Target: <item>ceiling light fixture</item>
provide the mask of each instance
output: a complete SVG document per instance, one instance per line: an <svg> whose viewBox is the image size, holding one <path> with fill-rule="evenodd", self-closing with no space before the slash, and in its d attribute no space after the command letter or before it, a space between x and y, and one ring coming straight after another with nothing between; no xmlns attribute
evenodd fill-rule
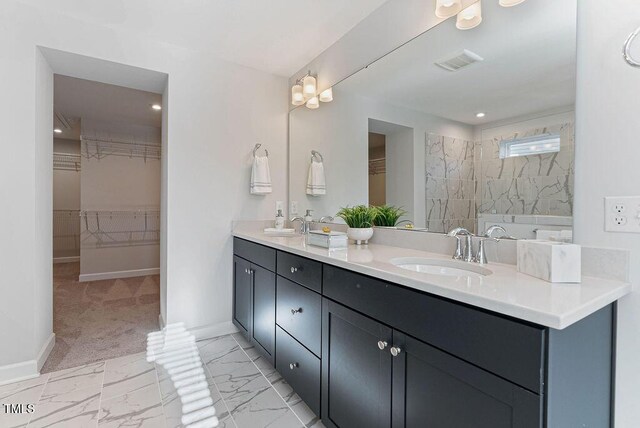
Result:
<svg viewBox="0 0 640 428"><path fill-rule="evenodd" d="M333 92L331 87L324 90L318 95L317 78L311 74L311 70L305 75L296 81L291 89L291 104L295 106L306 105L307 108L314 109L319 108L320 102L331 102L333 99Z"/></svg>
<svg viewBox="0 0 640 428"><path fill-rule="evenodd" d="M499 2L500 6L505 7L512 7L520 4L524 2L526 0L499 0Z"/></svg>
<svg viewBox="0 0 640 428"><path fill-rule="evenodd" d="M462 0L436 0L436 4L435 15L440 18L448 18L457 14L462 10Z"/></svg>
<svg viewBox="0 0 640 428"><path fill-rule="evenodd" d="M59 128L54 128L53 132L57 134L63 133L61 132L63 131Z"/></svg>
<svg viewBox="0 0 640 428"><path fill-rule="evenodd" d="M474 28L478 26L482 21L482 15L481 0L478 0L477 2L469 6L458 13L456 23L456 27L461 30L469 30Z"/></svg>
<svg viewBox="0 0 640 428"><path fill-rule="evenodd" d="M158 104L154 104L150 107L154 110L159 111L162 109L162 106Z"/></svg>
<svg viewBox="0 0 640 428"><path fill-rule="evenodd" d="M478 112L476 115L477 118L483 118L487 115L483 112Z"/></svg>

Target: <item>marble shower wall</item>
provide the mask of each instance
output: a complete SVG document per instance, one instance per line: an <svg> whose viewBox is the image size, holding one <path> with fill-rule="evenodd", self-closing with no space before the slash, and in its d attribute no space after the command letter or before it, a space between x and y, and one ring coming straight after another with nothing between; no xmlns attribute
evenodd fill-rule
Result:
<svg viewBox="0 0 640 428"><path fill-rule="evenodd" d="M459 226L475 232L477 213L554 215L572 216L574 177L574 123L566 123L509 134L475 142L434 134L426 134L426 224L431 232L445 232ZM546 133L561 134L561 152L504 159L499 158L499 145L502 140L534 136Z"/></svg>
<svg viewBox="0 0 640 428"><path fill-rule="evenodd" d="M477 177L476 196L479 213L550 215L571 216L573 208L574 168L574 123L565 123L492 138L476 143L475 151L477 159L476 165L478 172ZM561 140L561 152L502 159L498 156L500 141L509 139L535 136L545 133L560 134Z"/></svg>
<svg viewBox="0 0 640 428"><path fill-rule="evenodd" d="M433 134L428 134L426 144L426 224L430 231L439 232L445 232L455 227L464 227L473 231L476 223L475 183L474 174L474 153L476 148L474 142Z"/></svg>

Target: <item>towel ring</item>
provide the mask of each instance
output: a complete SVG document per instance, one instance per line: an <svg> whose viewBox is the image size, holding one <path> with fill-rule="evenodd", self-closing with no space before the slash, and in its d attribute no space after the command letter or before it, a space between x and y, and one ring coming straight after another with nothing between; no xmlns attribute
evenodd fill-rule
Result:
<svg viewBox="0 0 640 428"><path fill-rule="evenodd" d="M253 156L256 157L256 153L257 151L261 146L260 142L259 144L258 142L254 147L253 152ZM265 147L265 153L268 158L269 154L269 153L267 149Z"/></svg>
<svg viewBox="0 0 640 428"><path fill-rule="evenodd" d="M640 67L640 62L634 58L631 54L631 47L635 39L640 33L640 27L638 27L626 40L623 47L623 56L626 62L630 65L634 67Z"/></svg>
<svg viewBox="0 0 640 428"><path fill-rule="evenodd" d="M320 162L324 162L323 157L318 151L312 150L311 153L311 157L313 161L315 159L313 158L319 159Z"/></svg>

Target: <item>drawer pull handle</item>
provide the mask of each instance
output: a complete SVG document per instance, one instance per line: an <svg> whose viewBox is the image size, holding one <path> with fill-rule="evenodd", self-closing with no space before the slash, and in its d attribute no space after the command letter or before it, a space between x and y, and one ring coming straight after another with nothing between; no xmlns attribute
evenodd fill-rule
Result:
<svg viewBox="0 0 640 428"><path fill-rule="evenodd" d="M380 350L384 350L388 345L389 344L385 341L379 341L378 340L377 345Z"/></svg>
<svg viewBox="0 0 640 428"><path fill-rule="evenodd" d="M291 267L291 269L290 267L291 273L296 273L298 270L299 269L295 267Z"/></svg>
<svg viewBox="0 0 640 428"><path fill-rule="evenodd" d="M303 309L301 308L296 309L292 308L291 310L291 314L294 315L297 313L302 313Z"/></svg>
<svg viewBox="0 0 640 428"><path fill-rule="evenodd" d="M392 356L396 357L401 353L401 349L398 347L391 347L390 350L390 354L391 352Z"/></svg>
<svg viewBox="0 0 640 428"><path fill-rule="evenodd" d="M296 361L295 363L290 363L289 366L291 370L293 370L299 367L299 365Z"/></svg>

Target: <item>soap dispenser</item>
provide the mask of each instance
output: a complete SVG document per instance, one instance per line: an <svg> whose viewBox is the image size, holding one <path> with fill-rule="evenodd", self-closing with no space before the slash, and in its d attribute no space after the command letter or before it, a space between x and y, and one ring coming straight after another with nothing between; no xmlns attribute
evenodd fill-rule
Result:
<svg viewBox="0 0 640 428"><path fill-rule="evenodd" d="M281 209L278 209L277 214L275 218L275 228L280 230L284 228L284 226L285 220Z"/></svg>
<svg viewBox="0 0 640 428"><path fill-rule="evenodd" d="M305 222L309 223L314 221L311 213L312 213L313 210L309 209L307 209L304 218Z"/></svg>

